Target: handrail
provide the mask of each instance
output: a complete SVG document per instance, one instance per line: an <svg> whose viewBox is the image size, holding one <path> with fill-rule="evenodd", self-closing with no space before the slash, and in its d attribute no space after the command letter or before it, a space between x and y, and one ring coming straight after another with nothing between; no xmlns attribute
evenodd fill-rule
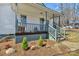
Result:
<svg viewBox="0 0 79 59"><path fill-rule="evenodd" d="M31 23L24 23L26 24L37 25L41 25L43 24L39 24ZM21 24L23 23L19 22L17 23ZM45 25L44 23L43 25Z"/></svg>
<svg viewBox="0 0 79 59"><path fill-rule="evenodd" d="M57 30L55 28L50 25L48 26L52 28L55 30Z"/></svg>
<svg viewBox="0 0 79 59"><path fill-rule="evenodd" d="M56 40L57 38L57 30L53 27L50 25L49 26L49 31L48 31L51 36Z"/></svg>
<svg viewBox="0 0 79 59"><path fill-rule="evenodd" d="M65 30L64 29L60 27L55 23L56 29L57 29L57 33L65 37Z"/></svg>

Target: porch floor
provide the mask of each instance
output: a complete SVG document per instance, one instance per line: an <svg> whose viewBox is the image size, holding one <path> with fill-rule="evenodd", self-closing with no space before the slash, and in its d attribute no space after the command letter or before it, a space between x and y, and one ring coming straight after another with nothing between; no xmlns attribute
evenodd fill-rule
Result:
<svg viewBox="0 0 79 59"><path fill-rule="evenodd" d="M47 34L49 32L45 31L39 31L35 32L23 32L19 33L19 32L15 34L18 35L27 35L38 34Z"/></svg>

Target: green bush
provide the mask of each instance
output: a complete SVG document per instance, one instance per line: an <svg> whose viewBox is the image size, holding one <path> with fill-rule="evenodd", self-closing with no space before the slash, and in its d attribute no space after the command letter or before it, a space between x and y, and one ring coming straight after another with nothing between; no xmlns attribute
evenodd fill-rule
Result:
<svg viewBox="0 0 79 59"><path fill-rule="evenodd" d="M28 44L27 39L28 38L24 37L23 37L22 41L23 39L21 47L24 49L27 49L28 48Z"/></svg>
<svg viewBox="0 0 79 59"><path fill-rule="evenodd" d="M43 46L43 41L41 35L38 40L38 44L39 46Z"/></svg>

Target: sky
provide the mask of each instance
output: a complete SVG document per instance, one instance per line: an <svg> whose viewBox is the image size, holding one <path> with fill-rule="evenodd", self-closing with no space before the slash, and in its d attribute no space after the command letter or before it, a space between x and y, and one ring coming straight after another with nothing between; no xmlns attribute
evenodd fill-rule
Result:
<svg viewBox="0 0 79 59"><path fill-rule="evenodd" d="M60 12L59 4L57 3L44 3L46 6L47 7L49 8ZM78 11L76 15L79 15L79 11L77 10ZM79 7L78 6L78 8L79 8Z"/></svg>
<svg viewBox="0 0 79 59"><path fill-rule="evenodd" d="M46 7L47 7L54 10L58 11L59 9L59 7L57 3L45 3Z"/></svg>

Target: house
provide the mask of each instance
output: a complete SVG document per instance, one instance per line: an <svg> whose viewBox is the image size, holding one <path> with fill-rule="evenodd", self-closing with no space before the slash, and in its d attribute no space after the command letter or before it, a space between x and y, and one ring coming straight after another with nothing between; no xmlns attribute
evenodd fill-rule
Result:
<svg viewBox="0 0 79 59"><path fill-rule="evenodd" d="M0 18L3 20L6 20L2 22L4 23L5 21L9 22L7 24L9 24L8 26L5 24L3 27L5 26L6 28L6 26L9 27L10 29L3 28L6 30L7 30L7 32L3 31L5 33L11 34L15 34L16 40L16 42L21 42L23 36L26 36L29 41L32 40L38 39L40 35L41 35L43 39L53 39L57 40L59 38L57 37L63 35L61 32L65 31L64 30L60 28L61 24L62 24L61 21L61 17L64 16L60 13L54 10L52 10L48 8L43 4L37 3L33 4L35 3L18 3L13 4L1 4L0 6L1 12L0 10L1 14ZM59 35L60 34L62 35Z"/></svg>
<svg viewBox="0 0 79 59"><path fill-rule="evenodd" d="M79 29L79 20L78 19L76 20L71 20L70 22L70 26L71 26L76 29Z"/></svg>

